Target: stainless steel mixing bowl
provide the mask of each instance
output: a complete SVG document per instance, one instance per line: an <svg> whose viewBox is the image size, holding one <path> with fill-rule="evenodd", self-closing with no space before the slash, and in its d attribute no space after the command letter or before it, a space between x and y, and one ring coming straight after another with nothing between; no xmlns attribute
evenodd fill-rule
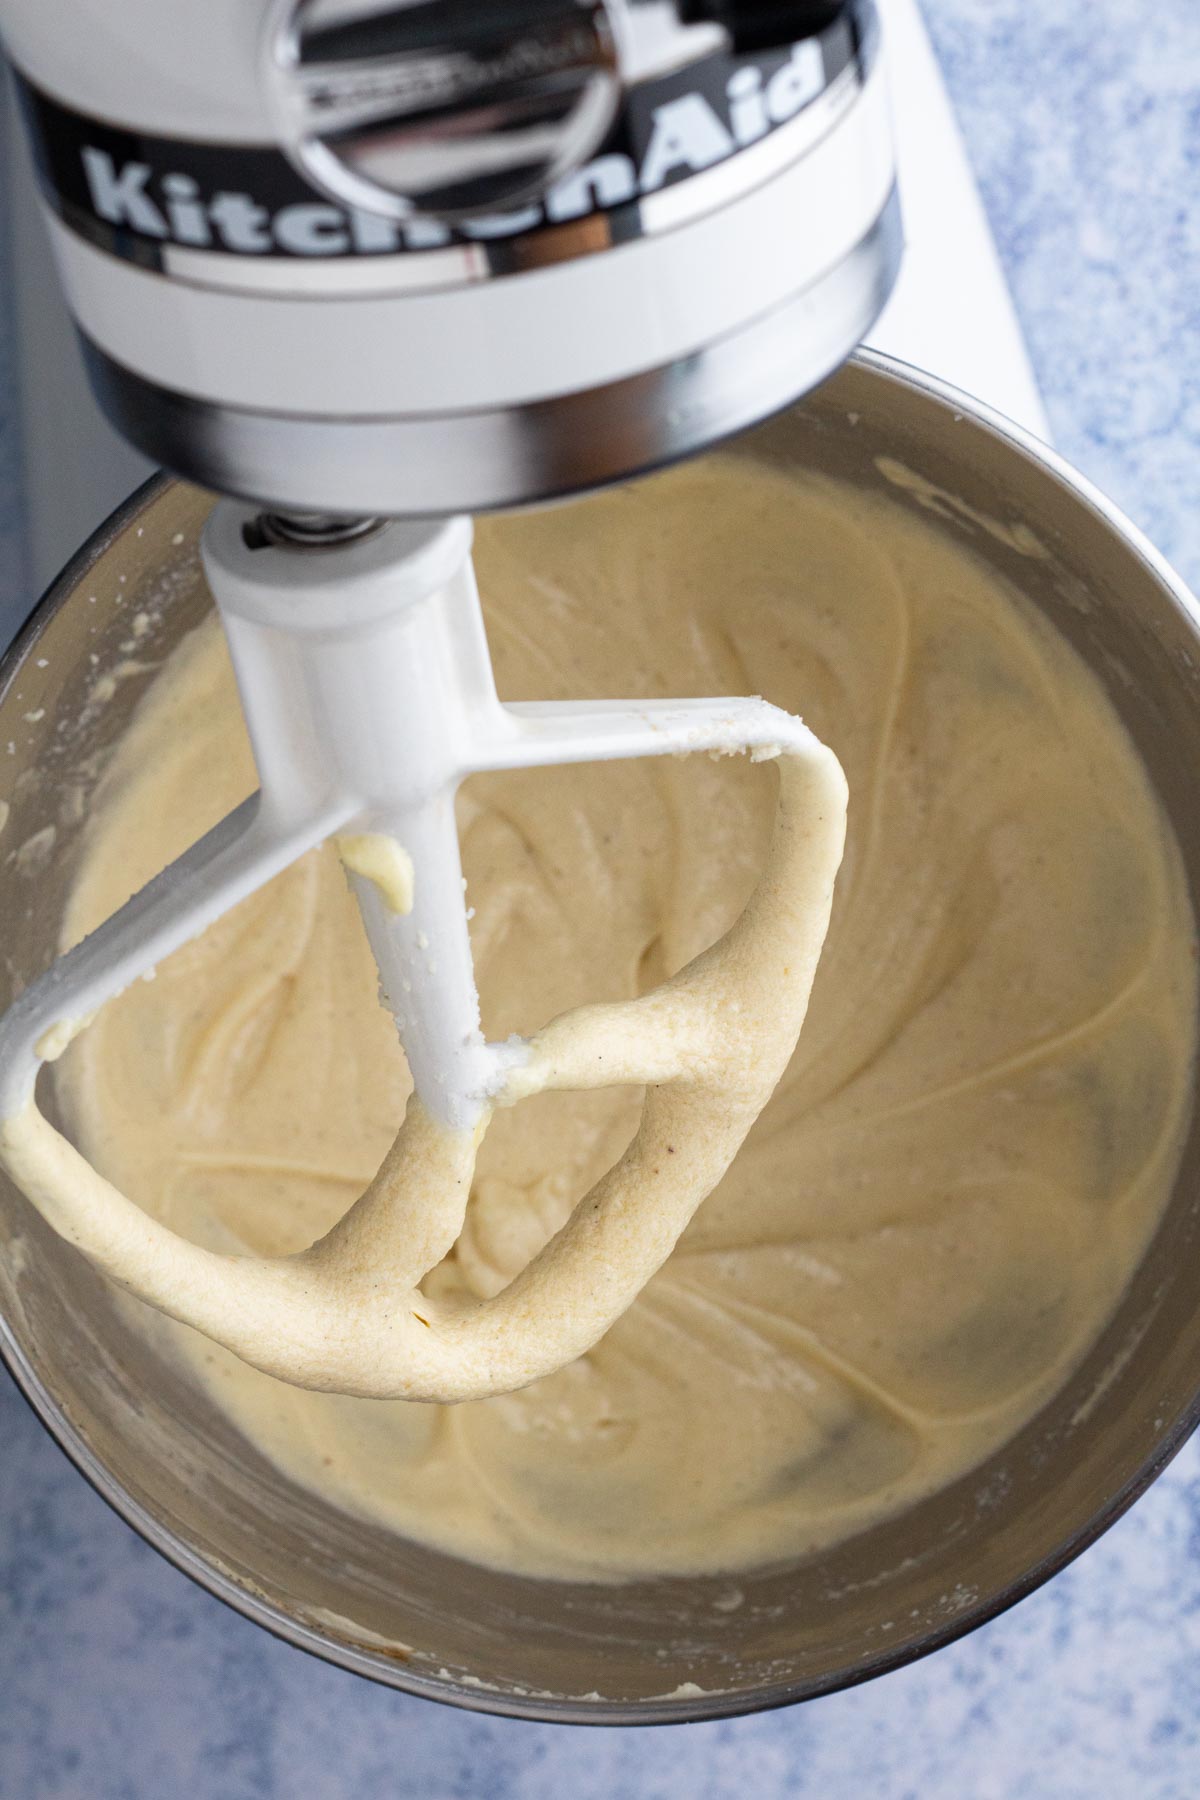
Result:
<svg viewBox="0 0 1200 1800"><path fill-rule="evenodd" d="M1060 1396L989 1464L911 1512L814 1560L737 1579L745 1602L727 1611L728 1580L670 1580L613 1588L543 1582L486 1571L397 1539L289 1484L165 1361L147 1347L103 1282L9 1189L0 1190L0 1348L31 1403L86 1477L147 1540L216 1595L293 1643L394 1687L468 1707L554 1721L641 1723L706 1719L794 1701L871 1677L949 1642L1029 1592L1096 1538L1152 1480L1200 1419L1200 1136L1193 1128L1170 1209L1112 1324ZM1014 580L1085 654L1128 723L1173 819L1200 904L1200 814L1193 791L1200 760L1200 616L1189 594L1134 529L1047 450L959 396L878 357L863 356L810 398L741 441L744 450L894 493ZM48 595L2 669L0 703L0 795L11 809L0 842L1 1004L51 958L92 784L159 661L208 605L196 558L197 533L210 501L163 478L150 483L88 545ZM886 482L878 459L892 459L955 500Z"/></svg>

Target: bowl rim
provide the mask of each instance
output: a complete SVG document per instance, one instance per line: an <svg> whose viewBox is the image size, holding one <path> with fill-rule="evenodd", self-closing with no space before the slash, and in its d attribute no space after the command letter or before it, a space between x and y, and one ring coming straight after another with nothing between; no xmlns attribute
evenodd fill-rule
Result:
<svg viewBox="0 0 1200 1800"><path fill-rule="evenodd" d="M548 1724L639 1726L708 1722L774 1710L851 1688L922 1660L1003 1614L1057 1575L1109 1530L1150 1487L1200 1425L1200 1379L1191 1401L1165 1429L1145 1463L1073 1533L998 1593L967 1608L914 1643L893 1650L881 1649L821 1676L749 1689L627 1702L513 1694L458 1684L345 1642L305 1624L242 1585L173 1532L119 1484L42 1381L4 1314L0 1314L0 1358L36 1417L89 1485L146 1543L202 1589L278 1639L322 1661L395 1690L467 1711ZM1118 536L1187 617L1200 637L1200 602L1135 524L1100 490L1032 432L938 377L875 350L859 349L848 364L932 400L973 423L1041 469ZM0 660L0 694L5 692L44 632L96 559L177 480L161 470L147 480L103 522L50 585Z"/></svg>

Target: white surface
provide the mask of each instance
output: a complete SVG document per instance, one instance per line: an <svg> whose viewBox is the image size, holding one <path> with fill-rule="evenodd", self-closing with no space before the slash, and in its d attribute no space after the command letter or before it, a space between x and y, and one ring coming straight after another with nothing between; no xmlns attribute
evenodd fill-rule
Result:
<svg viewBox="0 0 1200 1800"><path fill-rule="evenodd" d="M951 105L915 0L877 0L884 22L894 104L895 130L906 238L905 262L894 294L868 341L872 346L937 375L981 399L1046 440L1050 431L1020 327Z"/></svg>

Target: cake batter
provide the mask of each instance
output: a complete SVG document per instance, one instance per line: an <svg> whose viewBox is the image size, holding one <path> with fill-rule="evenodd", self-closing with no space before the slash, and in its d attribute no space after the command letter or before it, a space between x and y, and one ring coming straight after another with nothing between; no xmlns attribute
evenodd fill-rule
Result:
<svg viewBox="0 0 1200 1800"><path fill-rule="evenodd" d="M476 557L501 695L508 699L756 692L799 714L840 757L851 788L850 834L828 943L797 1056L738 1160L632 1309L586 1357L517 1394L446 1408L308 1393L277 1382L146 1309L145 1329L168 1334L218 1400L286 1473L411 1536L500 1567L594 1579L755 1566L834 1542L950 1481L1003 1443L1064 1380L1109 1316L1168 1197L1188 1116L1194 1043L1193 926L1177 850L1136 755L1098 686L1066 644L962 547L890 503L725 456L559 511L481 525ZM62 1062L59 1086L84 1153L150 1212L211 1249L273 1255L302 1249L342 1215L385 1157L405 1107L406 1071L334 845L308 858L103 1013ZM720 936L750 895L771 830L772 779L744 762L693 758L476 779L463 794L461 824L486 1033L528 1033L572 1005L644 993ZM216 625L184 644L140 710L100 794L66 932L80 937L247 794L255 779ZM562 1224L578 1196L622 1153L638 1121L638 1092L548 1093L496 1118L484 1145L461 1240L427 1287L435 1301L497 1294Z"/></svg>

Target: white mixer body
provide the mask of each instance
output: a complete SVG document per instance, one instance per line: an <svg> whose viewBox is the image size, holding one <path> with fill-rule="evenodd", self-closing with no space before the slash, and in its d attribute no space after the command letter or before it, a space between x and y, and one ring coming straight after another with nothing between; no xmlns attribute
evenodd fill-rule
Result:
<svg viewBox="0 0 1200 1800"><path fill-rule="evenodd" d="M832 370L869 328L891 288L900 249L894 160L878 28L870 5L851 6L829 29L777 50L735 53L714 25L681 25L648 0L564 1L594 36L568 130L590 132L583 162L553 148L542 185L496 210L412 202L377 178L386 156L412 136L394 128L345 149L354 132L313 123L315 77L302 48L357 9L333 0L121 0L74 0L69 24L42 0L0 0L0 18L31 124L56 257L101 399L122 429L153 457L208 485L281 508L425 515L516 504L592 486L693 451L787 403ZM360 57L352 92L334 61L339 107L363 109L363 81L384 64ZM427 167L429 145L418 144L404 170Z"/></svg>

